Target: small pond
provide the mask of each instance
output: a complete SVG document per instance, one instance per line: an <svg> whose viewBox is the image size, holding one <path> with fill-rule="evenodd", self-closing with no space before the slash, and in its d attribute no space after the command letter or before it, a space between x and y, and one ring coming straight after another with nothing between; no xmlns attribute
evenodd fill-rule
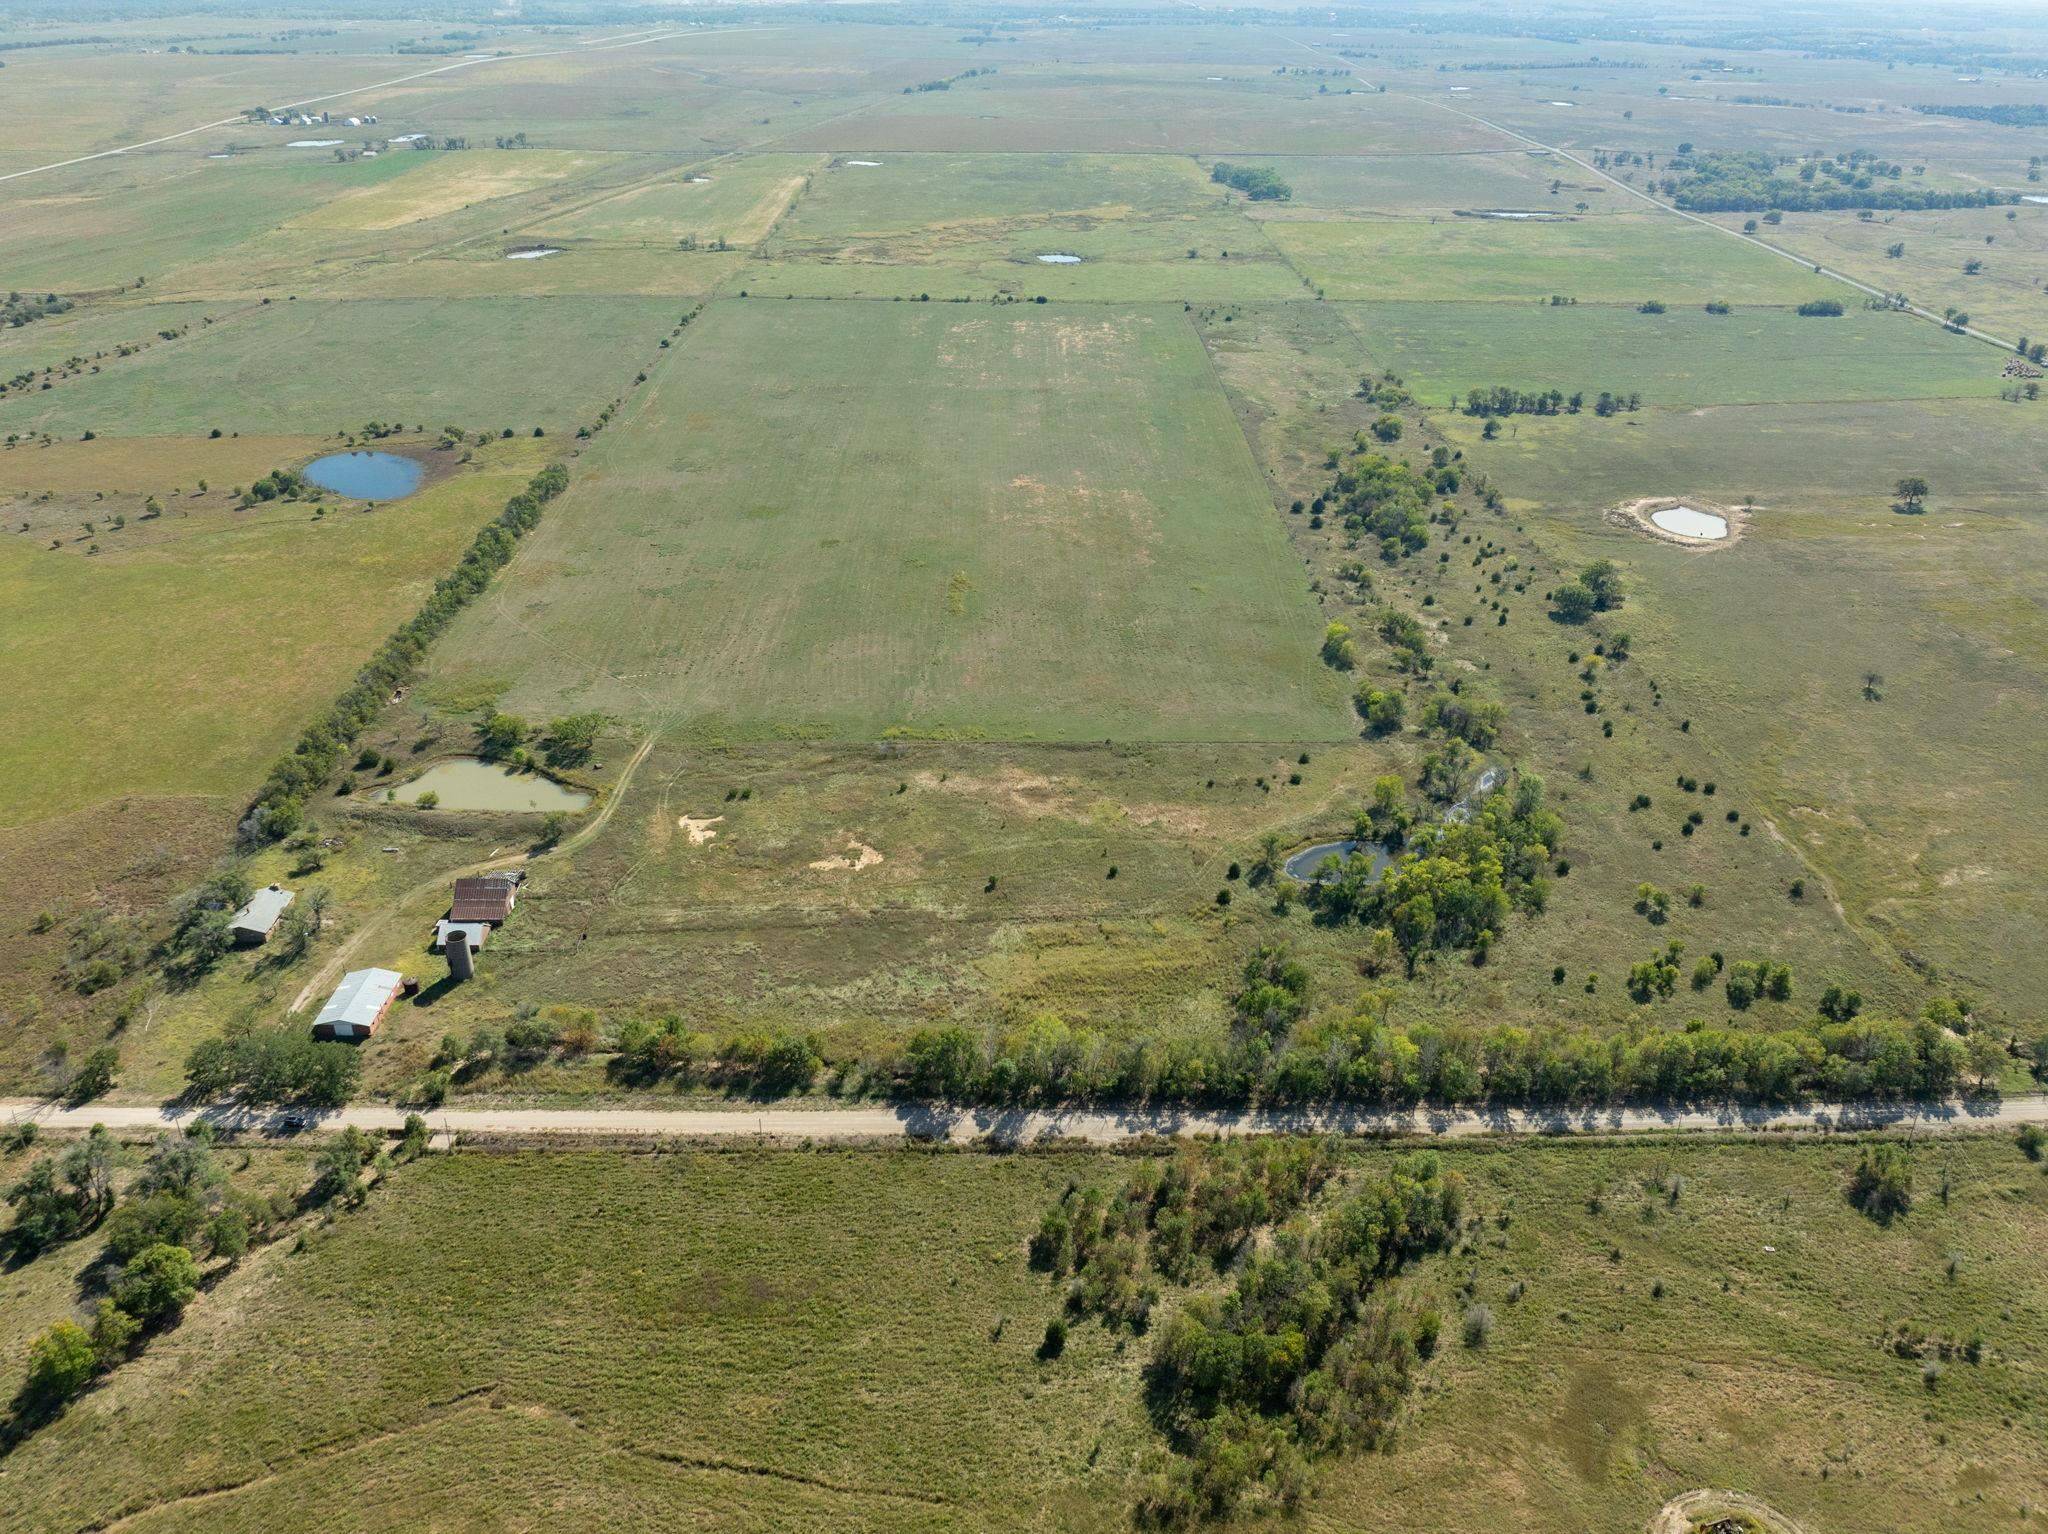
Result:
<svg viewBox="0 0 2048 1534"><path fill-rule="evenodd" d="M1394 854L1382 844L1347 839L1339 841L1316 844L1290 856L1283 865L1286 876L1305 883L1322 883L1320 871L1326 860L1335 859L1341 861L1356 853L1368 853L1372 859L1371 877L1377 878L1393 860Z"/></svg>
<svg viewBox="0 0 2048 1534"><path fill-rule="evenodd" d="M535 260L562 253L561 248L547 247L537 247L508 253L504 258L510 260Z"/></svg>
<svg viewBox="0 0 2048 1534"><path fill-rule="evenodd" d="M2022 197L2022 201L2032 204L2048 204L2048 196L2027 194Z"/></svg>
<svg viewBox="0 0 2048 1534"><path fill-rule="evenodd" d="M850 167L879 168L883 162L861 159L849 159L843 163Z"/></svg>
<svg viewBox="0 0 2048 1534"><path fill-rule="evenodd" d="M320 139L318 140L299 140L289 142L286 147L295 148L317 148L336 147L342 144L343 140Z"/></svg>
<svg viewBox="0 0 2048 1534"><path fill-rule="evenodd" d="M1039 253L1035 258L1038 262L1048 264L1080 264L1083 259L1079 254L1063 253Z"/></svg>
<svg viewBox="0 0 2048 1534"><path fill-rule="evenodd" d="M1683 536L1705 540L1721 540L1728 536L1728 523L1723 517L1682 505L1658 510L1651 514L1651 522L1662 530Z"/></svg>
<svg viewBox="0 0 2048 1534"><path fill-rule="evenodd" d="M459 758L436 763L419 776L391 791L396 802L412 804L428 793L436 794L438 807L453 810L512 812L580 811L590 805L591 794L564 786L536 772L520 772L475 758Z"/></svg>
<svg viewBox="0 0 2048 1534"><path fill-rule="evenodd" d="M382 501L398 499L411 494L419 487L424 475L424 466L413 459L389 453L370 451L353 451L325 456L309 464L303 472L310 481L335 493L357 499Z"/></svg>

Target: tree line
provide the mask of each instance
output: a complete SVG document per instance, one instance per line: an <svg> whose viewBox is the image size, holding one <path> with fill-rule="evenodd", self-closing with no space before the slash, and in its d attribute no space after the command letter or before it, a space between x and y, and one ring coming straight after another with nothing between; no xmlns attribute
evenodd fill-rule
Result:
<svg viewBox="0 0 2048 1534"><path fill-rule="evenodd" d="M1678 174L1665 178L1662 187L1678 208L1698 212L1779 210L1796 212L1845 209L1904 210L1965 208L2000 205L2017 200L2016 196L1989 189L1960 189L1901 184L1902 168L1858 156L1806 160L1792 176L1781 174L1784 161L1766 151L1702 153L1671 161L1668 168Z"/></svg>
<svg viewBox="0 0 2048 1534"><path fill-rule="evenodd" d="M476 537L452 573L441 578L420 611L398 628L322 718L307 727L290 753L276 763L240 825L241 839L249 845L281 839L295 831L303 820L305 800L328 778L362 729L382 710L394 690L412 674L430 644L488 585L495 572L508 562L520 539L540 523L544 506L568 486L567 468L557 462L540 471Z"/></svg>
<svg viewBox="0 0 2048 1534"><path fill-rule="evenodd" d="M1270 167L1239 166L1220 162L1212 168L1212 182L1228 186L1243 193L1252 201L1291 199L1292 187Z"/></svg>

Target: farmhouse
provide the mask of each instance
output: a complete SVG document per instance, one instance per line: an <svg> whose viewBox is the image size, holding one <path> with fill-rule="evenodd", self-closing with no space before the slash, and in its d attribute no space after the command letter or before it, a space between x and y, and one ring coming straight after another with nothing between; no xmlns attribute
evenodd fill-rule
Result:
<svg viewBox="0 0 2048 1534"><path fill-rule="evenodd" d="M392 970L373 968L348 972L312 1024L314 1036L321 1039L366 1039L374 1033L404 984L403 977Z"/></svg>
<svg viewBox="0 0 2048 1534"><path fill-rule="evenodd" d="M521 876L509 872L479 876L459 878L455 881L452 907L448 919L458 923L481 922L495 925L507 919L515 905Z"/></svg>
<svg viewBox="0 0 2048 1534"><path fill-rule="evenodd" d="M247 903L234 913L230 921L230 933L237 946L257 946L265 943L274 930L283 913L295 898L294 893L274 883L255 893Z"/></svg>

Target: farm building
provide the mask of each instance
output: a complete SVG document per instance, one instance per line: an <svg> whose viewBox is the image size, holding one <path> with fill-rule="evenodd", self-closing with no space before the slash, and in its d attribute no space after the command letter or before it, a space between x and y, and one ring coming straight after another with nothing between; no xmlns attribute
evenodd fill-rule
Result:
<svg viewBox="0 0 2048 1534"><path fill-rule="evenodd" d="M348 972L312 1024L315 1037L322 1039L365 1039L371 1036L386 1014L404 984L403 977L395 971L373 968Z"/></svg>
<svg viewBox="0 0 2048 1534"><path fill-rule="evenodd" d="M509 872L456 879L450 918L454 922L486 922L494 925L507 919L516 904L520 876Z"/></svg>
<svg viewBox="0 0 2048 1534"><path fill-rule="evenodd" d="M295 898L293 893L275 883L257 891L247 903L234 913L230 921L230 933L237 946L259 946L267 941L285 911Z"/></svg>
<svg viewBox="0 0 2048 1534"><path fill-rule="evenodd" d="M430 947L432 951L442 951L446 946L450 934L459 931L464 935L468 948L473 952L482 948L492 928L490 923L483 921L458 921L444 918L437 923Z"/></svg>

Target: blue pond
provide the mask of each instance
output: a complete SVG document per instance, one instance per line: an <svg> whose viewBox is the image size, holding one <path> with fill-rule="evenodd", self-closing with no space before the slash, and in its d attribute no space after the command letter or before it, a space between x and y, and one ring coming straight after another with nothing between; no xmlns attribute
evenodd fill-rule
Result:
<svg viewBox="0 0 2048 1534"><path fill-rule="evenodd" d="M306 478L324 488L351 498L380 501L397 499L409 495L419 487L424 474L424 467L412 459L384 452L356 451L325 456L309 464L303 472Z"/></svg>

